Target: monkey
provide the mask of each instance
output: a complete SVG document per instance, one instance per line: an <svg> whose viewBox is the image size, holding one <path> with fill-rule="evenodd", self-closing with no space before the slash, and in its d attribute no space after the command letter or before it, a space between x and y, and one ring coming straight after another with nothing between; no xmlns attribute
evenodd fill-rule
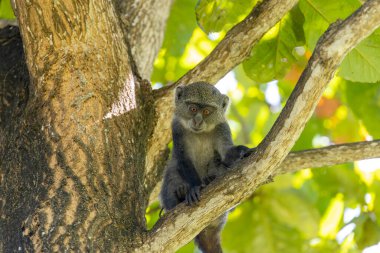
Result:
<svg viewBox="0 0 380 253"><path fill-rule="evenodd" d="M170 210L183 201L188 205L195 205L200 199L200 190L206 186L234 165L237 160L241 159L249 154L252 150L245 146L241 145L235 146L232 140L230 128L226 120L225 115L229 100L228 96L221 94L219 90L212 85L204 82L198 82L183 86L177 86L175 93L175 109L172 124L172 131L173 143L172 156L165 169L163 183L160 194L161 204L165 210ZM222 252L220 241L220 233L226 221L227 212L214 221L197 235L194 242L203 253L213 253Z"/></svg>

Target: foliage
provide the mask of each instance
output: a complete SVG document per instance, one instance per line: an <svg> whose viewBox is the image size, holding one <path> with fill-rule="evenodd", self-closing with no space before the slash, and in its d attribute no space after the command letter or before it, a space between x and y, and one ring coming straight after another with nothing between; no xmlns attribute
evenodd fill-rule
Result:
<svg viewBox="0 0 380 253"><path fill-rule="evenodd" d="M371 169L360 163L347 164L325 168L303 170L294 174L276 177L275 182L261 188L249 199L232 211L222 235L223 246L226 252L339 252L356 253L380 241L380 161ZM232 100L228 116L236 143L255 146L262 140L276 119L305 67L319 38L332 22L348 17L362 4L359 0L336 1L320 0L300 0L298 5L262 38L253 48L250 57L217 84L221 90L228 93ZM380 31L376 31L347 55L320 101L314 114L293 149L298 150L314 148L334 144L380 138L380 39ZM164 44L155 63L153 81L162 85L173 82L203 59L216 45L231 27L236 24L248 14L256 1L209 0L187 1L176 0L170 16ZM194 243L189 243L178 252L194 252ZM158 211L147 214L150 224L154 223Z"/></svg>
<svg viewBox="0 0 380 253"><path fill-rule="evenodd" d="M0 19L14 19L15 17L11 8L10 0L0 0Z"/></svg>
<svg viewBox="0 0 380 253"><path fill-rule="evenodd" d="M365 166L361 163L348 164L325 168L303 170L294 174L276 177L274 183L262 187L249 199L232 211L222 235L223 246L226 252L312 252L333 252L356 253L380 241L380 163ZM263 139L275 120L303 70L319 38L332 22L347 17L361 5L361 0L332 1L328 0L300 0L298 5L264 36L252 50L250 57L219 83L218 87L228 93L233 101L228 115L236 143L255 146ZM380 137L380 30L377 30L347 55L338 72L321 99L314 113L294 147L297 150L320 147L334 143L344 143ZM156 84L164 85L177 79L204 58L222 38L230 28L244 18L258 1L232 0L175 0L167 26L165 40L156 61L152 81ZM8 0L0 0L0 19L10 19L14 17ZM159 208L157 203L147 209L147 220L150 228L158 218ZM178 252L194 252L194 244L190 243Z"/></svg>

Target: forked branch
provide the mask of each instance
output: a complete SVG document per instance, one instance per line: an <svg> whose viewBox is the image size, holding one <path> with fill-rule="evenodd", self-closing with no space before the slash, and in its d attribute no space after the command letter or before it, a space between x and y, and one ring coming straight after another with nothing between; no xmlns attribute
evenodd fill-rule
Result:
<svg viewBox="0 0 380 253"><path fill-rule="evenodd" d="M173 89L180 84L186 84L197 81L203 81L211 83L215 83L236 66L248 57L252 48L270 28L272 28L299 0L264 0L262 3L258 4L246 18L229 31L225 37L207 57L195 67L187 73L178 81L172 85L170 85L156 91L155 95L156 99L155 105L157 113L157 122L153 133L148 145L148 151L146 161L146 174L151 176L154 180L147 178L147 182L148 188L154 188L148 182L155 182L158 173L156 164L161 164L160 160L171 138L170 131L170 121L173 111Z"/></svg>
<svg viewBox="0 0 380 253"><path fill-rule="evenodd" d="M172 252L188 242L214 219L252 194L257 187L279 171L278 165L282 162L299 136L312 113L329 81L346 54L362 40L373 32L380 24L380 0L370 0L343 22L338 22L331 26L321 38L307 66L279 117L266 137L258 147L256 152L241 163L236 169L229 172L222 178L215 180L203 193L199 206L187 207L181 204L162 218L149 234L146 242L135 252Z"/></svg>

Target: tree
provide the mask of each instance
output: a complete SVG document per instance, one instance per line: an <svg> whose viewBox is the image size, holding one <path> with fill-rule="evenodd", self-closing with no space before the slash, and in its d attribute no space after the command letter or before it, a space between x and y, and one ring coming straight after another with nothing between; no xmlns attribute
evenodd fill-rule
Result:
<svg viewBox="0 0 380 253"><path fill-rule="evenodd" d="M312 32L310 19L325 4L337 11L335 4L322 1L301 1L298 5L296 0L266 0L260 3L245 1L199 1L196 10L198 22L205 32L219 32L231 28L207 57L172 84L153 90L150 81L154 61L160 50L171 4L169 0L155 1L67 1L15 0L13 5L19 25L22 42L17 28L4 28L1 35L1 68L2 92L0 136L1 208L0 245L3 251L47 251L173 252L187 243L214 218L247 198L271 176L284 172L337 164L362 159L380 156L380 141L347 144L288 154L310 118L326 87L346 55L338 74L348 82L376 83L380 80L378 66L361 66L360 53L372 47L368 54L379 54L378 39L380 20L380 1L373 0L338 5L340 18L345 18L326 29L336 18L331 10L320 14L325 20ZM189 207L182 205L165 215L148 232L145 215L150 196L153 200L169 152L167 146L170 141L170 121L172 110L172 91L177 85L201 80L214 83L242 62L245 71L251 79L259 83L282 79L291 67L308 60L289 53L289 45L295 45L300 27L297 18L303 19L303 28L308 50L314 50L293 91L273 126L257 148L257 152L241 162L235 169L205 189L199 206ZM249 4L253 9L241 22L237 10L246 9ZM363 121L369 132L376 128L365 116ZM151 80L171 81L161 78L158 66ZM175 49L174 43L166 40L164 46L167 50ZM273 46L277 46L277 51L265 62L268 51L273 53ZM180 8L183 2L177 1L172 8ZM177 26L181 26L183 17L177 17ZM172 25L168 24L167 35L171 36ZM274 65L260 68L271 61ZM272 41L275 28L279 31Z"/></svg>

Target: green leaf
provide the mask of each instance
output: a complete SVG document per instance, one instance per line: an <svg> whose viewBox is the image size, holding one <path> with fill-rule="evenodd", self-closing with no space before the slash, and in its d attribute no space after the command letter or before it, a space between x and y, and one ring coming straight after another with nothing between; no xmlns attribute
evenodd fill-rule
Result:
<svg viewBox="0 0 380 253"><path fill-rule="evenodd" d="M342 165L336 165L332 167L328 168L320 168L312 170L313 177L312 180L318 184L317 192L319 196L320 210L323 214L325 212L329 201L338 194L342 193L344 196L345 205L356 206L359 200L364 200L364 196L366 192L366 188L363 182L359 180L359 176L353 168L352 164L346 164Z"/></svg>
<svg viewBox="0 0 380 253"><path fill-rule="evenodd" d="M321 35L325 32L329 25L339 19L345 19L356 10L360 7L360 1L358 0L332 1L328 0L300 0L299 6L305 17L304 30L307 44L310 49L314 49L317 42ZM339 75L348 80L362 82L378 82L380 78L380 30L379 30L364 40L347 55L343 61L339 71Z"/></svg>
<svg viewBox="0 0 380 253"><path fill-rule="evenodd" d="M230 214L229 221L222 235L222 245L227 252L247 252L274 253L283 252L292 253L301 252L302 244L301 234L294 228L288 226L282 223L277 222L271 214L271 206L269 205L270 197L266 198L255 198L254 203L250 202L246 202Z"/></svg>
<svg viewBox="0 0 380 253"><path fill-rule="evenodd" d="M364 40L349 53L345 58L340 66L339 75L344 78L351 81L362 82L367 82L372 83L380 81L380 30L378 30L370 36Z"/></svg>
<svg viewBox="0 0 380 253"><path fill-rule="evenodd" d="M355 239L359 248L359 249L363 249L369 246L376 244L380 241L380 228L376 222L376 220L371 216L373 215L369 213L365 213L360 216L354 220L356 225L356 227L354 231L355 235Z"/></svg>
<svg viewBox="0 0 380 253"><path fill-rule="evenodd" d="M155 82L167 83L169 81L174 81L187 71L183 68L180 63L180 58L184 53L186 47L194 31L197 26L195 20L194 12L195 0L175 0L172 7L167 23L163 45L156 59L152 76L152 81Z"/></svg>
<svg viewBox="0 0 380 253"><path fill-rule="evenodd" d="M15 18L10 2L10 0L0 0L0 19L15 19Z"/></svg>
<svg viewBox="0 0 380 253"><path fill-rule="evenodd" d="M309 201L298 192L294 190L284 190L276 192L270 200L271 209L270 207L271 212L278 222L285 224L291 227L295 228L303 234L305 239L310 239L315 238L318 234L319 222L320 218L319 214L317 210L310 201Z"/></svg>
<svg viewBox="0 0 380 253"><path fill-rule="evenodd" d="M227 30L235 24L242 20L251 10L258 0L199 0L195 10L198 24L205 33L208 34L214 32L220 32L223 30Z"/></svg>
<svg viewBox="0 0 380 253"><path fill-rule="evenodd" d="M380 138L380 129L379 125L380 119L380 83L375 84L361 83L355 83L347 81L346 86L346 96L347 102L350 108L359 119L361 119L370 134L375 138Z"/></svg>
<svg viewBox="0 0 380 253"><path fill-rule="evenodd" d="M288 14L268 33L264 37L253 49L251 53L251 57L244 62L243 65L245 71L250 78L256 82L261 83L265 83L275 79L279 79L283 77L289 69L297 60L297 54L295 48L304 45L302 30L300 29L303 21L302 19L302 15L296 15Z"/></svg>
<svg viewBox="0 0 380 253"><path fill-rule="evenodd" d="M373 211L376 216L377 224L379 227L380 225L380 184L379 180L374 180L371 186L371 190L373 191L374 195L374 203L373 207L374 209ZM380 175L380 171L376 172ZM378 178L380 178L379 176Z"/></svg>
<svg viewBox="0 0 380 253"><path fill-rule="evenodd" d="M346 0L342 1L320 0L300 0L299 6L305 18L305 22L303 26L307 43L310 49L314 49L315 46L320 36L325 32L329 25L339 19L344 19L354 12L358 8L361 6L359 0Z"/></svg>

